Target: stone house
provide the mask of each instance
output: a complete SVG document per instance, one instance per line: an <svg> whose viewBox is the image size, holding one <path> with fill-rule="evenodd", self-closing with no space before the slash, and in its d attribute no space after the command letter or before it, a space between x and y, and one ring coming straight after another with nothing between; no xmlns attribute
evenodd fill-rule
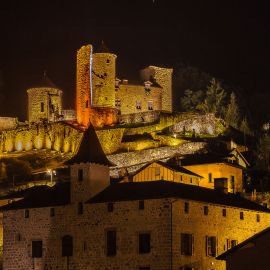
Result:
<svg viewBox="0 0 270 270"><path fill-rule="evenodd" d="M86 132L77 155L70 162L70 169L71 177L70 182L60 184L29 194L20 200L2 207L3 215L4 247L3 265L5 270L28 269L67 269L71 270L90 269L135 269L133 270L166 269L194 269L198 270L209 269L221 270L225 269L225 263L214 258L219 254L270 225L270 210L234 194L228 194L196 186L166 181L131 182L125 183L110 183L108 167L109 163L102 151L94 131L91 126Z"/></svg>
<svg viewBox="0 0 270 270"><path fill-rule="evenodd" d="M217 257L218 260L226 260L226 269L251 270L255 270L253 269L260 270L269 269L270 259L269 261L270 237L270 226L264 230L256 234L239 244L222 254Z"/></svg>

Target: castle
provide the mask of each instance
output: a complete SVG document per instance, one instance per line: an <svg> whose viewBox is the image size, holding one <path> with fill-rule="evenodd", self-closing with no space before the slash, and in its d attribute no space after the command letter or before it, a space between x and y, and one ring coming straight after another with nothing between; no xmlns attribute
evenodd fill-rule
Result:
<svg viewBox="0 0 270 270"><path fill-rule="evenodd" d="M77 53L77 71L76 94L76 119L79 124L84 126L88 126L90 122L96 127L110 126L119 123L149 122L153 122L158 119L160 112L172 112L172 69L150 66L141 71L141 83L130 83L125 79L121 80L117 78L116 71L116 54L110 53L103 42L98 50L94 53L92 45L86 45L79 49ZM71 120L75 116L72 112L62 109L62 90L58 89L45 74L43 80L39 86L27 90L28 96L29 123L33 123L45 120L49 122L64 120Z"/></svg>

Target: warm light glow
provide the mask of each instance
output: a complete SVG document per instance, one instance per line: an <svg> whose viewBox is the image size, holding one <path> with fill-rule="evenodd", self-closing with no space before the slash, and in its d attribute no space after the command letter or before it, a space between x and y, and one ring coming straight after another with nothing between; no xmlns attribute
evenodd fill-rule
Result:
<svg viewBox="0 0 270 270"><path fill-rule="evenodd" d="M22 141L17 141L15 147L17 151L22 151L23 147Z"/></svg>

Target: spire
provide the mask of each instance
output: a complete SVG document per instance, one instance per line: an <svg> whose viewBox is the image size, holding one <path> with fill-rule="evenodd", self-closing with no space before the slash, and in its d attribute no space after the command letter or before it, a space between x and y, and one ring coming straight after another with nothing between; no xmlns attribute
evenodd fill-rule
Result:
<svg viewBox="0 0 270 270"><path fill-rule="evenodd" d="M111 53L107 46L106 45L102 39L101 44L97 49L95 53Z"/></svg>
<svg viewBox="0 0 270 270"><path fill-rule="evenodd" d="M102 148L93 126L90 124L89 128L84 132L83 138L80 145L77 153L71 159L66 162L66 164L71 165L71 164L88 163L95 163L103 165L109 166L113 165L107 158Z"/></svg>

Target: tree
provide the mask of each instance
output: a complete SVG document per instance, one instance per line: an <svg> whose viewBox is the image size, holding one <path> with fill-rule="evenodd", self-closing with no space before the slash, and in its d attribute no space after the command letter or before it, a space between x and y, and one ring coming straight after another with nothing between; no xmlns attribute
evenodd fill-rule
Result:
<svg viewBox="0 0 270 270"><path fill-rule="evenodd" d="M205 113L213 113L217 116L220 117L223 115L224 111L224 104L226 96L226 92L221 86L220 82L214 78L212 78L209 85L208 84L207 89L206 96L203 103L197 106L198 107L196 108Z"/></svg>
<svg viewBox="0 0 270 270"><path fill-rule="evenodd" d="M245 116L242 120L239 128L241 132L242 131L245 135L252 135L252 132L250 128L246 117Z"/></svg>
<svg viewBox="0 0 270 270"><path fill-rule="evenodd" d="M197 91L193 91L189 89L187 89L186 91L185 89L185 93L184 97L181 98L181 108L186 111L195 111L197 110L197 106L202 102L204 95L203 91L199 90Z"/></svg>
<svg viewBox="0 0 270 270"><path fill-rule="evenodd" d="M270 168L270 137L268 134L264 134L259 140L259 142L257 148L257 165L259 168L269 170Z"/></svg>
<svg viewBox="0 0 270 270"><path fill-rule="evenodd" d="M237 129L238 127L240 115L238 106L235 93L233 91L230 96L230 100L228 105L227 106L227 110L225 116L225 120L227 124Z"/></svg>

